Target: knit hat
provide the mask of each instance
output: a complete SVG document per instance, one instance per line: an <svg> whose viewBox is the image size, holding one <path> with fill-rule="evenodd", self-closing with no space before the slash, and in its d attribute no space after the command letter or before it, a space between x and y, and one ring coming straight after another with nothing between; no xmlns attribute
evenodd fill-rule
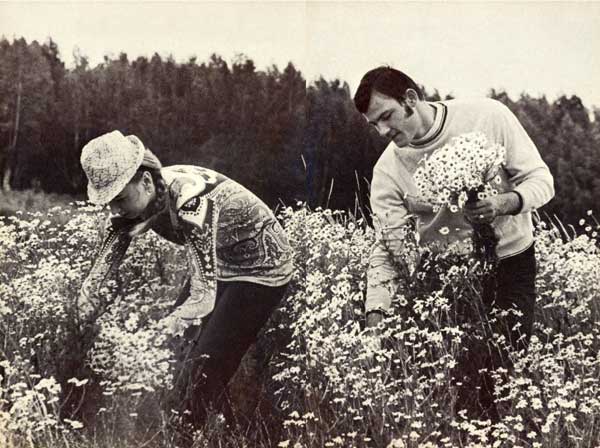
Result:
<svg viewBox="0 0 600 448"><path fill-rule="evenodd" d="M133 177L138 169L142 164L146 150L142 142L134 135L125 136L120 132L116 130L91 140L84 146L81 156L81 165L88 179L88 185L87 189L89 201L95 204L103 205L108 203L121 192Z"/></svg>

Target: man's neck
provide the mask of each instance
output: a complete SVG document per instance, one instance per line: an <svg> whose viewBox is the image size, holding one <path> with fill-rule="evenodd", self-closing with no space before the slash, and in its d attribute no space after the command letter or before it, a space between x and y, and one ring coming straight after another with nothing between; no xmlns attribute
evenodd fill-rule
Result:
<svg viewBox="0 0 600 448"><path fill-rule="evenodd" d="M421 119L421 125L419 130L415 136L414 140L418 140L424 137L431 129L434 123L437 111L435 107L428 102L421 102L417 107L417 112Z"/></svg>
<svg viewBox="0 0 600 448"><path fill-rule="evenodd" d="M430 102L423 101L418 104L417 109L421 123L419 130L415 135L415 137L411 140L410 145L418 145L422 140L435 131L433 128L436 126L440 126L442 124L436 122L438 111L438 107Z"/></svg>

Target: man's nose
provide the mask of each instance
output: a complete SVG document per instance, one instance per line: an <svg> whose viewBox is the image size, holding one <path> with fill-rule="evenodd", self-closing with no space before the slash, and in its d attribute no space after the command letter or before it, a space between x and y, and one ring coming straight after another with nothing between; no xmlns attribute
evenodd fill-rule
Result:
<svg viewBox="0 0 600 448"><path fill-rule="evenodd" d="M389 126L386 125L381 123L377 123L376 126L376 128L378 132L381 136L386 136L390 129Z"/></svg>

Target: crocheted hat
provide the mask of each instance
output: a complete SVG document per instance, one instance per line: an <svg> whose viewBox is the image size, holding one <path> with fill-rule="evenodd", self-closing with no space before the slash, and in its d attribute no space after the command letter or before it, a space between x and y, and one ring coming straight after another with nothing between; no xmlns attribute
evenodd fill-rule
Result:
<svg viewBox="0 0 600 448"><path fill-rule="evenodd" d="M145 149L143 144L135 135L124 136L120 131L113 131L92 140L84 146L81 156L81 165L88 179L88 185L87 189L89 201L98 205L103 205L108 203L121 192L133 177L143 160Z"/></svg>

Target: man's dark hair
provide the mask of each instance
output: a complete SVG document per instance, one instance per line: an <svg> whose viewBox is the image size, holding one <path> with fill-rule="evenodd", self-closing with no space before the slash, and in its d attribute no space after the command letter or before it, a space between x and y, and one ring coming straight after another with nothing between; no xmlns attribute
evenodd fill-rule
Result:
<svg viewBox="0 0 600 448"><path fill-rule="evenodd" d="M416 91L419 99L424 100L422 91L419 87L409 76L402 72L387 66L381 66L367 72L362 79L354 97L354 103L359 112L363 114L367 112L371 97L374 90L402 102L406 100L406 90L410 88Z"/></svg>

